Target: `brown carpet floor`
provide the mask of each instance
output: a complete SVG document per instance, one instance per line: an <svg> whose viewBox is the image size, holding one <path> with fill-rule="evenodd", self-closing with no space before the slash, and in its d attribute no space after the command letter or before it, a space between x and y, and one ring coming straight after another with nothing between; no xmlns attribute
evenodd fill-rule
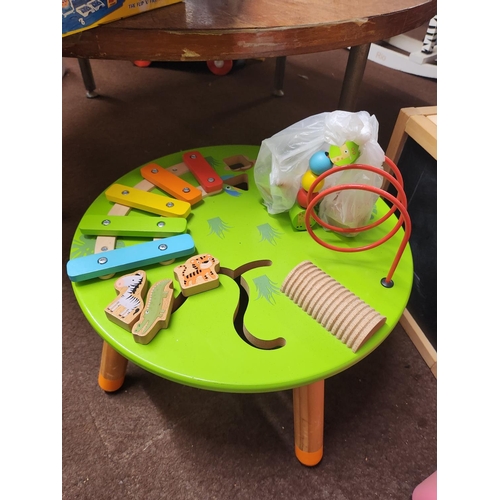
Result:
<svg viewBox="0 0 500 500"><path fill-rule="evenodd" d="M437 469L436 380L400 325L376 351L354 367L326 381L324 458L314 469L303 466L294 457L292 391L251 395L206 392L183 386L159 378L129 363L125 386L115 394L105 394L97 384L102 342L86 321L77 304L65 272L72 236L82 214L95 197L124 173L155 158L186 149L219 144L260 144L265 138L308 116L337 108L348 51L344 50L287 58L283 98L273 97L274 60L249 60L221 78L210 73L203 63L156 63L145 69L123 61L92 61L99 98L87 100L76 59L63 59L67 72L62 81L62 164L63 170L62 233L62 498L69 500L161 499L182 500L273 500L280 499L333 500L410 499L414 487ZM357 109L373 113L380 123L379 144L386 149L400 107L437 105L436 81L394 71L368 61Z"/></svg>

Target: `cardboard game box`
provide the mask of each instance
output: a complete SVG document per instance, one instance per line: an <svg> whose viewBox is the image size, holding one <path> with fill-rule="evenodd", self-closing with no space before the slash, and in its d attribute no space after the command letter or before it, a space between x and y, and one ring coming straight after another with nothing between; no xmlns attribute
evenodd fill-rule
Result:
<svg viewBox="0 0 500 500"><path fill-rule="evenodd" d="M97 26L145 12L158 8L181 2L183 0L62 0L62 37L89 29Z"/></svg>

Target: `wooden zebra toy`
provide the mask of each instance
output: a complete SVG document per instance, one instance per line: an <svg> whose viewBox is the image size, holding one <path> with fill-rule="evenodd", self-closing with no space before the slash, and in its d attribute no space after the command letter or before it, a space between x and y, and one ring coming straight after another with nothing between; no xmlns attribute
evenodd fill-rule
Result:
<svg viewBox="0 0 500 500"><path fill-rule="evenodd" d="M133 273L125 275L115 281L114 286L119 296L105 308L105 312L109 320L130 331L139 318L144 306L144 298L146 294L147 286L146 271L139 270Z"/></svg>

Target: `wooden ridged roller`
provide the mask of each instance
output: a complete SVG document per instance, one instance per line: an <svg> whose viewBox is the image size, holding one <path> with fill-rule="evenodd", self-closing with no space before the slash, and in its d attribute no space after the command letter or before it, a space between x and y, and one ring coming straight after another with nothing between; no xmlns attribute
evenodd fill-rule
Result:
<svg viewBox="0 0 500 500"><path fill-rule="evenodd" d="M386 318L376 311L357 296L308 260L304 261L294 268L285 279L280 289L285 294L313 318L355 352L385 323Z"/></svg>

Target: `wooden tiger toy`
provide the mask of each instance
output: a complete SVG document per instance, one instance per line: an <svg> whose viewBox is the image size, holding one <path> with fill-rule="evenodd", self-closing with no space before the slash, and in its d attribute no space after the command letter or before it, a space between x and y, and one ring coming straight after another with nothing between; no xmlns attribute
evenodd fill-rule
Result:
<svg viewBox="0 0 500 500"><path fill-rule="evenodd" d="M176 279L180 285L182 294L186 297L205 291L213 289L219 286L219 278L218 274L220 267L219 260L209 254L199 254L188 259L185 263L174 268L174 274Z"/></svg>

